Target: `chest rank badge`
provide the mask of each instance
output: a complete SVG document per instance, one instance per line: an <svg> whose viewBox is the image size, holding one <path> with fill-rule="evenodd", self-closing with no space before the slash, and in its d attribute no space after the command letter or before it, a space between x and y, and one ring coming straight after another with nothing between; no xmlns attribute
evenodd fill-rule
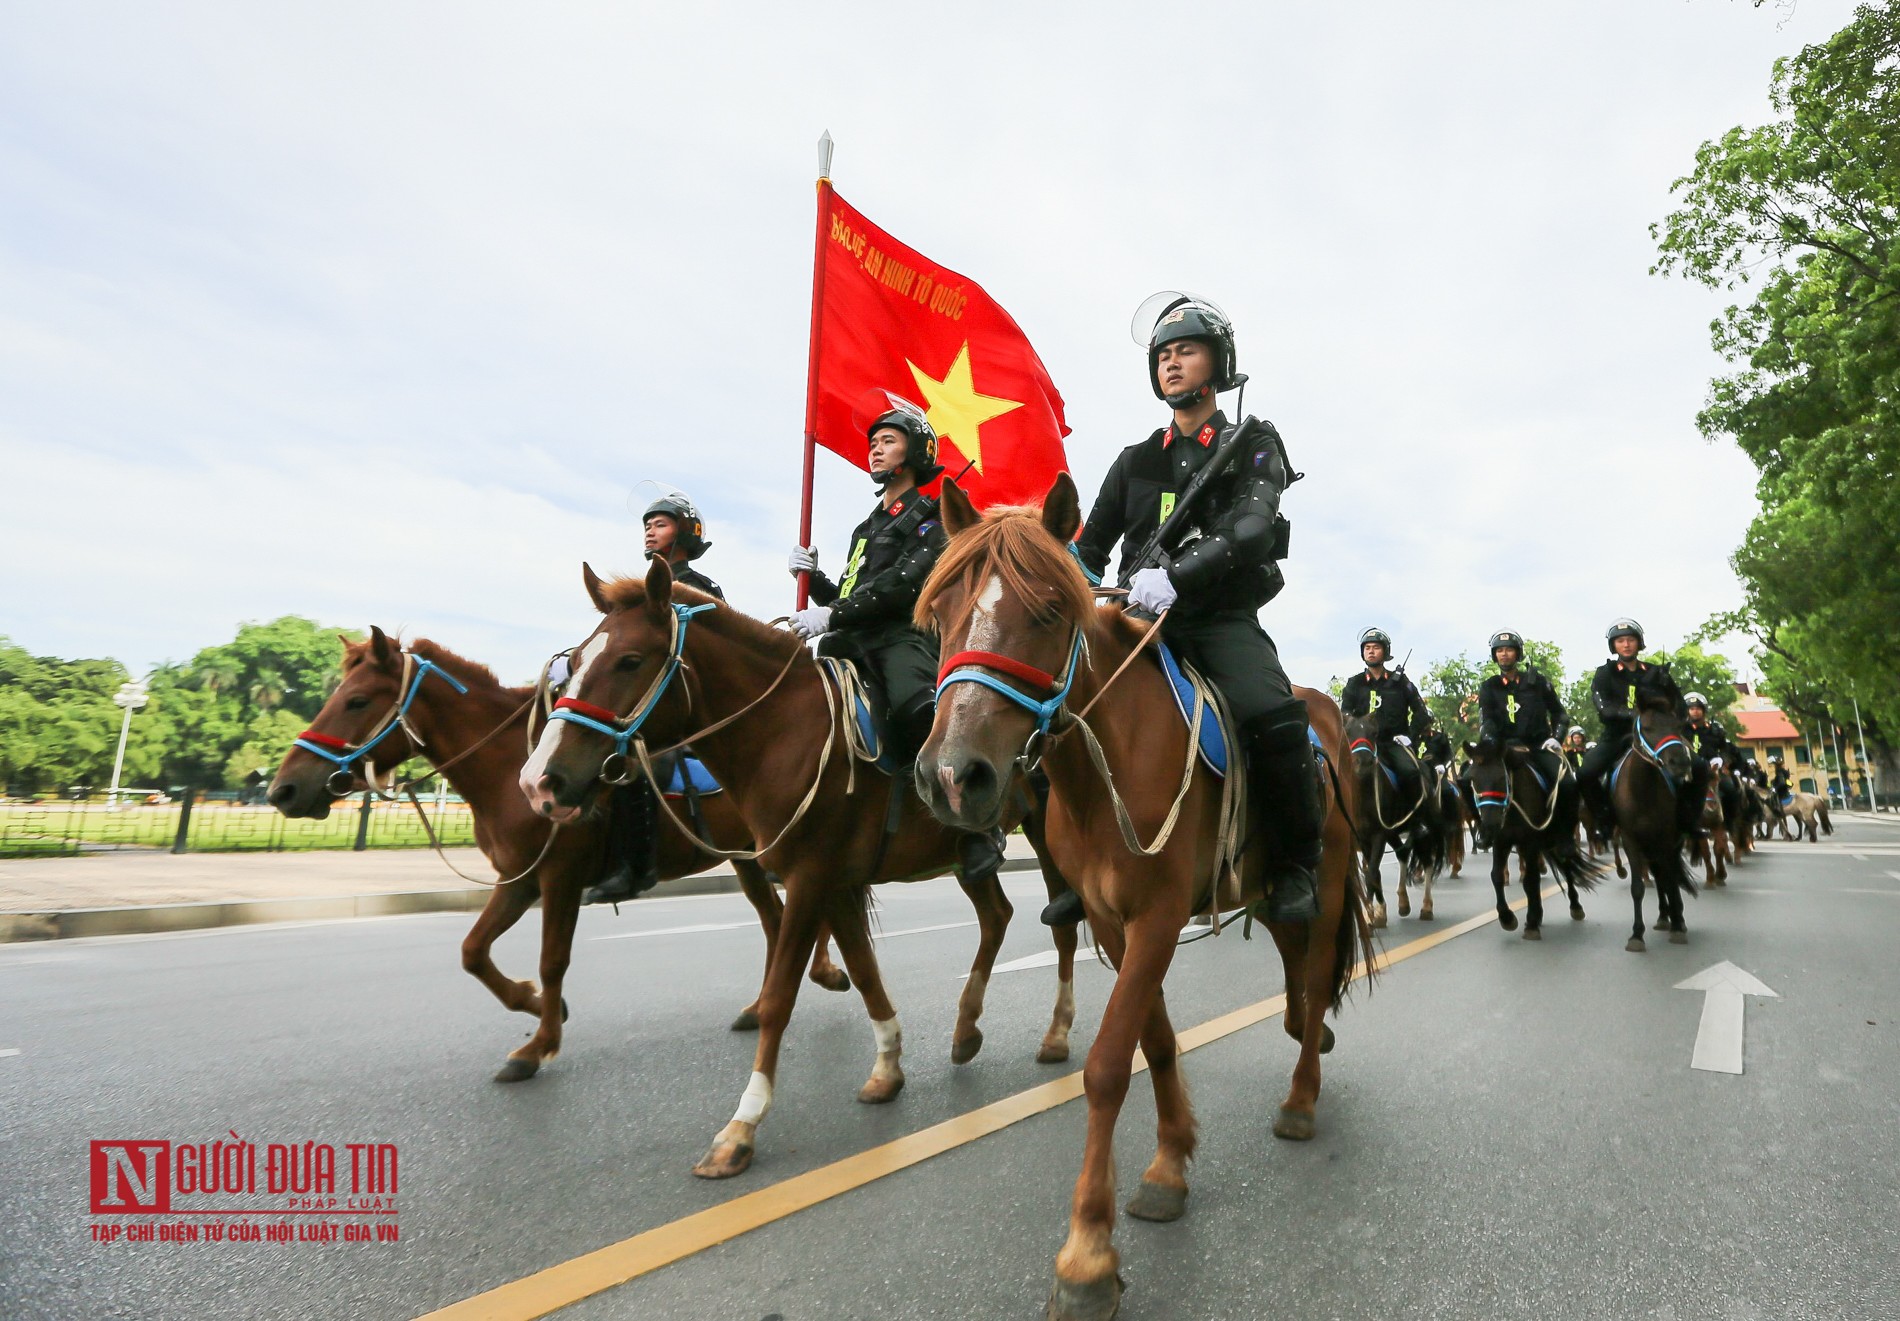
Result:
<svg viewBox="0 0 1900 1321"><path fill-rule="evenodd" d="M1520 707L1519 700L1514 694L1507 698L1506 707L1508 719L1515 725Z"/></svg>

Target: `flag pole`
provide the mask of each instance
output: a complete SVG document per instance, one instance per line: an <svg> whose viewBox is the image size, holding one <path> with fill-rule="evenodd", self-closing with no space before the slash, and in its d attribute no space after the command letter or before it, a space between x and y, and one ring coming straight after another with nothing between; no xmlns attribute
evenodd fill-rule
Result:
<svg viewBox="0 0 1900 1321"><path fill-rule="evenodd" d="M830 176L833 142L827 129L818 141L819 173L817 184L817 212L814 243L813 284L809 338L807 395L805 419L799 536L799 546L812 546L813 495L818 401L818 379L820 360L825 264L832 191ZM809 604L810 574L802 571L797 578L796 607L803 610Z"/></svg>

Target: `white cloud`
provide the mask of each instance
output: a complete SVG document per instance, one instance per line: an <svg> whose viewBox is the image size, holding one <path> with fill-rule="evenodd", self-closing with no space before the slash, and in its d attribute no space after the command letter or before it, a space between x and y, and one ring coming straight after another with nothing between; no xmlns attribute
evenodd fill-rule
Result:
<svg viewBox="0 0 1900 1321"><path fill-rule="evenodd" d="M788 603L782 559L795 531L810 251L812 139L833 130L840 190L905 240L986 284L1032 335L1070 404L1072 464L1089 489L1115 452L1159 423L1126 319L1153 288L1183 286L1218 297L1238 318L1251 409L1277 420L1308 479L1289 496L1296 553L1268 622L1296 676L1317 682L1350 664L1357 629L1379 621L1422 658L1477 647L1501 624L1558 640L1580 665L1612 615L1634 612L1666 643L1738 598L1726 561L1754 509L1748 464L1692 427L1710 373L1710 296L1645 274L1668 189L1701 140L1764 115L1769 61L1845 22L1846 0L1762 11L1739 3L1625 4L1538 6L962 6L954 16L877 6L333 5L312 9L13 7L0 23L0 450L0 629L38 652L116 655L138 666L224 639L239 620L300 611L340 625L406 624L517 675L588 627L575 566L636 567L630 492L642 478L687 487L707 509L716 548L707 565L741 605L771 615ZM833 553L868 499L863 479L821 456L820 543Z"/></svg>

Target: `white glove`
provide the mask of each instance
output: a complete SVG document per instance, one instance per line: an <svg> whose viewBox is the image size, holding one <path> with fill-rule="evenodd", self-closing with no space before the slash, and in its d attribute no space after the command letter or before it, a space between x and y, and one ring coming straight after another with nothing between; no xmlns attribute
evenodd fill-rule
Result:
<svg viewBox="0 0 1900 1321"><path fill-rule="evenodd" d="M571 653L556 654L550 661L547 670L547 683L551 689L557 689L566 683L571 673Z"/></svg>
<svg viewBox="0 0 1900 1321"><path fill-rule="evenodd" d="M808 639L818 637L829 631L830 627L831 606L812 606L795 612L790 617L791 630L802 638Z"/></svg>
<svg viewBox="0 0 1900 1321"><path fill-rule="evenodd" d="M818 555L814 547L796 547L791 553L788 560L788 571L795 577L801 573L816 572L818 567Z"/></svg>
<svg viewBox="0 0 1900 1321"><path fill-rule="evenodd" d="M1723 768L1724 763L1722 758L1718 756L1709 759L1709 764L1712 769L1719 771Z"/></svg>
<svg viewBox="0 0 1900 1321"><path fill-rule="evenodd" d="M1409 736L1401 735L1396 735L1392 740L1395 744L1403 748L1410 749L1412 745L1412 741Z"/></svg>
<svg viewBox="0 0 1900 1321"><path fill-rule="evenodd" d="M1171 606L1178 597L1178 591L1170 579L1166 570L1159 568L1147 568L1137 572L1131 580L1126 599L1129 605L1157 615Z"/></svg>
<svg viewBox="0 0 1900 1321"><path fill-rule="evenodd" d="M1555 737L1546 739L1542 745L1542 750L1552 753L1561 754L1562 750L1562 745Z"/></svg>

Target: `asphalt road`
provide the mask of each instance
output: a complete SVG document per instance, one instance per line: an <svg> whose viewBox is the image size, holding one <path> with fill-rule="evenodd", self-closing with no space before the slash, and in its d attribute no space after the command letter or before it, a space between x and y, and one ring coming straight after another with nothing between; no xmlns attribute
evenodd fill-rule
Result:
<svg viewBox="0 0 1900 1321"><path fill-rule="evenodd" d="M859 1000L805 986L754 1169L733 1183L701 1183L687 1171L739 1099L753 1042L725 1025L755 991L764 945L739 896L660 900L582 915L566 1049L535 1081L506 1087L488 1079L529 1023L505 1014L457 964L464 917L437 915L0 948L0 1053L0 1125L0 1317L413 1317L1079 1069L1111 975L1083 959L1073 1061L1033 1062L1056 988L1048 966L998 974L990 989L984 1053L965 1067L948 1062L951 1022L976 930L960 891L938 882L881 890L881 961L904 1023L908 1090L881 1109L852 1102L871 1062L871 1036ZM1202 1133L1187 1217L1171 1226L1121 1221L1126 1318L1422 1316L1747 1318L1900 1317L1900 984L1891 949L1900 924L1900 827L1850 822L1822 846L1776 845L1687 907L1691 943L1626 954L1630 899L1619 885L1587 898L1583 923L1552 907L1537 945L1486 925L1397 965L1340 1016L1313 1143L1276 1142L1268 1129L1295 1055L1276 1017L1185 1057ZM1079 1159L1084 1108L1065 1105L573 1305L563 1318L1040 1317ZM401 1152L396 1243L98 1243L88 1209L88 1142L131 1138L207 1142L235 1133L254 1142L394 1142ZM1176 1026L1196 1024L1281 989L1271 944L1232 932L1180 951L1168 988ZM1782 998L1748 1001L1745 1074L1690 1070L1703 997L1672 985L1723 959L1763 979ZM1437 923L1393 919L1389 948L1490 908L1490 885L1470 870L1437 888ZM1152 1154L1152 1102L1138 1076L1118 1132L1124 1190ZM1018 911L1003 961L1046 951L1034 875L1005 877ZM498 951L505 971L532 975L534 915Z"/></svg>

